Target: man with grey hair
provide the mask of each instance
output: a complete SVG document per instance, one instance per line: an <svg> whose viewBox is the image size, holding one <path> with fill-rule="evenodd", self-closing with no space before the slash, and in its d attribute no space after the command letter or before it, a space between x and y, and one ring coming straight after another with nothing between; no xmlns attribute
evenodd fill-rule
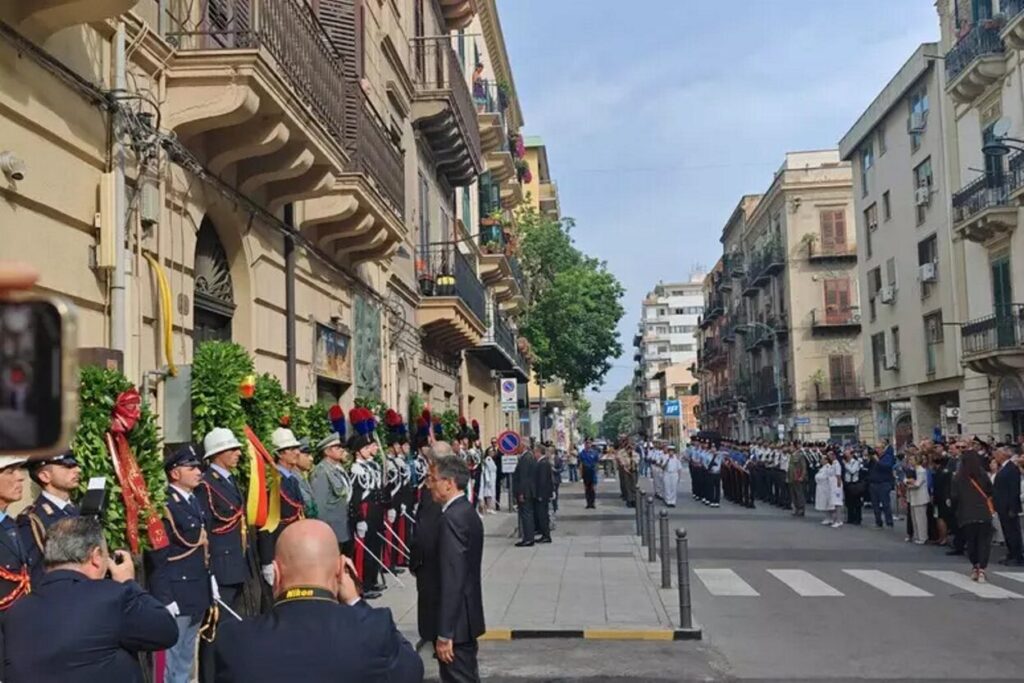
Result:
<svg viewBox="0 0 1024 683"><path fill-rule="evenodd" d="M109 555L100 522L92 517L64 518L51 526L45 543L44 560L47 572L30 593L10 608L4 630L6 669L5 683L92 683L96 681L144 682L137 653L164 650L174 645L178 638L178 628L174 619L161 603L142 589L134 580L135 569L129 554L122 550L115 551L113 558Z"/></svg>

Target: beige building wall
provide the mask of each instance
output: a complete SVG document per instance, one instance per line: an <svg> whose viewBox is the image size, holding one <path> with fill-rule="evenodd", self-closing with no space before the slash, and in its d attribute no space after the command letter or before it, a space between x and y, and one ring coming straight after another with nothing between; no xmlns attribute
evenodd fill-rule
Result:
<svg viewBox="0 0 1024 683"><path fill-rule="evenodd" d="M840 142L841 155L853 165L855 212L857 223L859 279L864 301L861 312L865 383L871 395L876 428L880 436L894 438L899 443L932 435L936 426L945 434L957 434L962 374L958 328L947 325L960 320L955 283L959 277L954 263L946 166L946 145L942 104L944 98L941 62L935 61L939 45L927 42L918 48ZM879 283L894 290L891 298L876 289ZM896 363L886 362L887 353L894 360L898 344L899 356Z"/></svg>

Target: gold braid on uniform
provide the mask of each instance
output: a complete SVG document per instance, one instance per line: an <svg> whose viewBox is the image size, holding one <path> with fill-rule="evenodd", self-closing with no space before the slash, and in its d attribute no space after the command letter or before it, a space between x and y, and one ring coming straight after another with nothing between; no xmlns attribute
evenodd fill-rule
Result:
<svg viewBox="0 0 1024 683"><path fill-rule="evenodd" d="M33 512L29 512L27 516L29 522L29 526L34 540L37 545L40 552L44 552L45 544L46 530L40 518Z"/></svg>
<svg viewBox="0 0 1024 683"><path fill-rule="evenodd" d="M216 639L217 626L219 619L219 607L217 603L213 602L205 614L203 622L198 634L201 639L207 642L212 642Z"/></svg>
<svg viewBox="0 0 1024 683"><path fill-rule="evenodd" d="M31 582L27 567L23 564L19 573L13 573L0 565L0 579L16 584L13 590L0 600L0 612L7 610L11 604L21 597L31 592Z"/></svg>
<svg viewBox="0 0 1024 683"><path fill-rule="evenodd" d="M287 518L283 517L280 519L280 523L288 524L304 518L304 511L305 507L304 503L300 503L293 500L285 493L282 486L280 493L281 498L295 509L297 510L295 514Z"/></svg>
<svg viewBox="0 0 1024 683"><path fill-rule="evenodd" d="M209 567L209 553L207 533L205 527L201 527L199 539L196 543L191 543L184 539L178 530L169 509L165 508L165 518L170 526L171 534L179 544L189 549L184 552L168 558L169 563L189 557L202 547L204 554L204 565Z"/></svg>
<svg viewBox="0 0 1024 683"><path fill-rule="evenodd" d="M218 499L222 500L229 509L233 509L233 503L222 494L208 484L205 484L210 511L217 521L221 522L221 526L217 528L211 528L212 533L216 535L222 535L232 532L236 526L240 527L242 545L243 549L247 547L247 538L248 534L247 525L242 522L245 511L244 506L240 505L234 513L226 517L219 514L213 500L213 493L217 495Z"/></svg>

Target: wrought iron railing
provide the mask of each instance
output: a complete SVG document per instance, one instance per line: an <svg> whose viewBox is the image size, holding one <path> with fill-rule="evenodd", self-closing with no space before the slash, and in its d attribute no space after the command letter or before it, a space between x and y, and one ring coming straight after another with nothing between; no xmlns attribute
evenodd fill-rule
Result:
<svg viewBox="0 0 1024 683"><path fill-rule="evenodd" d="M823 309L812 309L811 314L811 319L812 327L821 327L838 326L859 325L861 321L861 316L859 307L851 306L846 307L828 306Z"/></svg>
<svg viewBox="0 0 1024 683"><path fill-rule="evenodd" d="M359 105L358 132L350 148L350 170L366 174L374 178L382 195L391 202L393 208L399 216L403 216L405 201L404 157L376 113L369 109L364 101L366 97L357 89L356 101Z"/></svg>
<svg viewBox="0 0 1024 683"><path fill-rule="evenodd" d="M486 297L485 290L468 259L451 242L434 246L426 251L420 251L417 257L418 277L421 282L428 282L432 285L428 287L421 286L421 294L428 296L459 297L483 325L487 320Z"/></svg>
<svg viewBox="0 0 1024 683"><path fill-rule="evenodd" d="M975 26L954 45L945 56L946 76L947 82L951 82L955 79L977 58L988 55L1002 54L1005 49L1003 42L1000 38L998 28L990 28L980 23Z"/></svg>
<svg viewBox="0 0 1024 683"><path fill-rule="evenodd" d="M790 386L787 380L781 380L781 391L777 391L774 381L759 381L755 380L751 385L750 396L750 403L752 408L769 407L778 403L780 399L782 403L788 403L792 401L792 394Z"/></svg>
<svg viewBox="0 0 1024 683"><path fill-rule="evenodd" d="M808 242L808 257L813 259L816 258L840 258L857 257L856 245L849 243L822 243L816 240Z"/></svg>
<svg viewBox="0 0 1024 683"><path fill-rule="evenodd" d="M1024 350L1024 304L1012 304L993 314L962 324L961 329L964 356L969 356L1016 348Z"/></svg>
<svg viewBox="0 0 1024 683"><path fill-rule="evenodd" d="M418 37L410 39L412 79L418 95L446 95L451 97L455 116L466 137L466 143L472 157L478 162L481 155L481 144L479 127L476 116L476 107L465 78L457 53L453 50L450 40L446 35L439 37Z"/></svg>
<svg viewBox="0 0 1024 683"><path fill-rule="evenodd" d="M1003 14L1006 19L1007 23L1013 20L1016 16L1024 11L1024 0L1001 0L1000 5L1000 13Z"/></svg>
<svg viewBox="0 0 1024 683"><path fill-rule="evenodd" d="M479 112L505 115L509 105L506 93L495 80L479 79L472 83L472 94L473 100Z"/></svg>
<svg viewBox="0 0 1024 683"><path fill-rule="evenodd" d="M488 309L488 331L484 339L485 343L494 344L503 350L524 373L528 368L528 363L524 355L520 352L516 333L508 323L493 301Z"/></svg>
<svg viewBox="0 0 1024 683"><path fill-rule="evenodd" d="M526 277L521 264L517 257L513 255L509 255L507 258L513 277L517 282L521 291L526 292L528 291L528 285Z"/></svg>
<svg viewBox="0 0 1024 683"><path fill-rule="evenodd" d="M165 36L181 51L229 49L244 50L260 49L266 51L295 93L311 110L339 145L345 146L345 112L350 90L346 85L342 61L309 4L295 0L233 0L229 2L201 2L199 17L169 17L172 28Z"/></svg>
<svg viewBox="0 0 1024 683"><path fill-rule="evenodd" d="M1008 172L1003 172L987 174L975 180L953 195L952 199L953 217L954 223L962 222L987 209L1009 205L1010 195L1020 185L1022 174L1018 171L1012 170Z"/></svg>
<svg viewBox="0 0 1024 683"><path fill-rule="evenodd" d="M816 401L842 401L861 400L866 398L866 394L863 386L857 382L852 380L842 380L838 381L830 381L827 383L814 383Z"/></svg>

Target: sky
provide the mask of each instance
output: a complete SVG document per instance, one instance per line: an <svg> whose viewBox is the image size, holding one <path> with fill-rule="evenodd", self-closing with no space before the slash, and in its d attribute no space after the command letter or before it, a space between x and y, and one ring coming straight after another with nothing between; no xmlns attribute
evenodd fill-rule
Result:
<svg viewBox="0 0 1024 683"><path fill-rule="evenodd" d="M541 135L547 146L552 177L558 184L562 213L577 220L573 238L582 250L605 261L625 287L625 315L619 326L622 353L597 392L587 392L596 419L619 388L631 382L634 368L632 338L639 319L641 298L659 281L685 280L694 266L712 267L721 253L721 229L743 194L764 192L787 151L833 148L920 43L938 40L938 17L932 0L657 0L497 0L527 135Z"/></svg>

